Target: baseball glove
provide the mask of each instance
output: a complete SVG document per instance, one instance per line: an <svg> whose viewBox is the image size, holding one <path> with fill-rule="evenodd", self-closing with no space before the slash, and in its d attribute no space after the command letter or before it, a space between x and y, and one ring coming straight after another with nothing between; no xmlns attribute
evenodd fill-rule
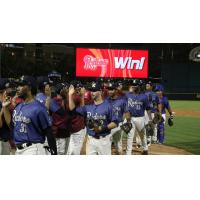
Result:
<svg viewBox="0 0 200 200"><path fill-rule="evenodd" d="M120 128L127 134L128 134L132 128L132 123L128 122L125 123L120 126Z"/></svg>
<svg viewBox="0 0 200 200"><path fill-rule="evenodd" d="M172 121L174 120L169 117L168 120L168 124L170 127L173 126L174 122Z"/></svg>
<svg viewBox="0 0 200 200"><path fill-rule="evenodd" d="M154 117L152 121L153 124L157 124L163 121L162 115L158 112L157 111L154 115Z"/></svg>
<svg viewBox="0 0 200 200"><path fill-rule="evenodd" d="M153 136L154 131L154 127L152 122L149 122L149 123L145 125L145 126L147 137L149 136Z"/></svg>
<svg viewBox="0 0 200 200"><path fill-rule="evenodd" d="M86 124L88 128L92 130L100 128L98 129L102 129L103 125L104 125L104 121L100 119L88 118L87 119Z"/></svg>

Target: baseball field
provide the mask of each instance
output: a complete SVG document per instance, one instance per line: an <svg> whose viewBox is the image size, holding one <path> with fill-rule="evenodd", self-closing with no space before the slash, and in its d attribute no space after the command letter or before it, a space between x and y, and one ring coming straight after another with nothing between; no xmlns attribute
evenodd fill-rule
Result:
<svg viewBox="0 0 200 200"><path fill-rule="evenodd" d="M200 101L170 101L171 106L172 108L175 113L174 126L170 128L167 124L166 127L166 140L165 145L167 145L183 149L193 154L195 154L200 155Z"/></svg>
<svg viewBox="0 0 200 200"><path fill-rule="evenodd" d="M175 115L174 120L174 125L171 127L169 127L166 122L165 139L164 145L152 144L149 150L149 155L189 155L193 154L200 155L200 101L174 101L170 100L170 104ZM135 148L135 144L133 144L134 148L132 153L136 155L141 155L142 150ZM126 135L124 135L123 142L123 149L125 154L127 139ZM81 154L85 154L85 143L84 145ZM115 149L112 148L112 154L116 155L115 154Z"/></svg>

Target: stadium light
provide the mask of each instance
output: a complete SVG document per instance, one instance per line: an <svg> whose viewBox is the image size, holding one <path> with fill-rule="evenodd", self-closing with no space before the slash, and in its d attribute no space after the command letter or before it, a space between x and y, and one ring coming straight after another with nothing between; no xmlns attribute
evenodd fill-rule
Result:
<svg viewBox="0 0 200 200"><path fill-rule="evenodd" d="M196 62L200 62L200 46L194 48L190 51L189 56L189 60Z"/></svg>

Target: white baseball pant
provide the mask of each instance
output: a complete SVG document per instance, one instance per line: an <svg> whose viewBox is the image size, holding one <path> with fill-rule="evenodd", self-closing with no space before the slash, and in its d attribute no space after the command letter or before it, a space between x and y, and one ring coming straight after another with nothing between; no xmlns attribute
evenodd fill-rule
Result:
<svg viewBox="0 0 200 200"><path fill-rule="evenodd" d="M57 152L58 155L67 155L68 148L70 139L70 137L66 137L68 138L56 138Z"/></svg>
<svg viewBox="0 0 200 200"><path fill-rule="evenodd" d="M121 123L123 122L119 123L118 127L115 128L111 130L111 134L110 135L111 139L111 143L113 142L115 147L117 151L117 153L122 154L123 152L123 143L122 145L123 133L124 133L122 129L119 127L123 124Z"/></svg>
<svg viewBox="0 0 200 200"><path fill-rule="evenodd" d="M9 142L0 141L0 155L10 155L11 151L11 147Z"/></svg>
<svg viewBox="0 0 200 200"><path fill-rule="evenodd" d="M27 147L25 147L25 148L21 150L17 149L15 155L46 155L46 153L44 148L44 144L36 143L38 144L32 144L31 146Z"/></svg>
<svg viewBox="0 0 200 200"><path fill-rule="evenodd" d="M86 145L86 154L89 155L111 155L111 140L110 135L104 136L106 137L102 137L99 139L97 139L93 137L88 135L88 137Z"/></svg>
<svg viewBox="0 0 200 200"><path fill-rule="evenodd" d="M132 117L131 120L133 127L129 133L128 132L127 139L127 148L126 153L127 155L131 155L132 154L133 144L133 139L136 131L138 131L138 133L140 137L142 145L142 147L144 151L148 151L147 141L146 137L145 122L145 117Z"/></svg>
<svg viewBox="0 0 200 200"><path fill-rule="evenodd" d="M83 129L78 132L71 134L68 148L67 155L80 155L80 154L83 144L86 134L86 128Z"/></svg>

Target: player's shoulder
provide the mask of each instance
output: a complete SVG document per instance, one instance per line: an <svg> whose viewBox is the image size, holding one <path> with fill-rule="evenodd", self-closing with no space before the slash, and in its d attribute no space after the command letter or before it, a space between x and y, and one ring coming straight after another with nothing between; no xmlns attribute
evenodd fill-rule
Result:
<svg viewBox="0 0 200 200"><path fill-rule="evenodd" d="M132 95L134 95L130 92L125 92L125 96L124 94L125 98L126 98Z"/></svg>
<svg viewBox="0 0 200 200"><path fill-rule="evenodd" d="M142 98L146 98L144 99L148 98L147 94L145 93L140 93L140 97Z"/></svg>
<svg viewBox="0 0 200 200"><path fill-rule="evenodd" d="M33 105L37 110L38 108L38 112L40 109L46 109L45 105L36 99L35 98Z"/></svg>

